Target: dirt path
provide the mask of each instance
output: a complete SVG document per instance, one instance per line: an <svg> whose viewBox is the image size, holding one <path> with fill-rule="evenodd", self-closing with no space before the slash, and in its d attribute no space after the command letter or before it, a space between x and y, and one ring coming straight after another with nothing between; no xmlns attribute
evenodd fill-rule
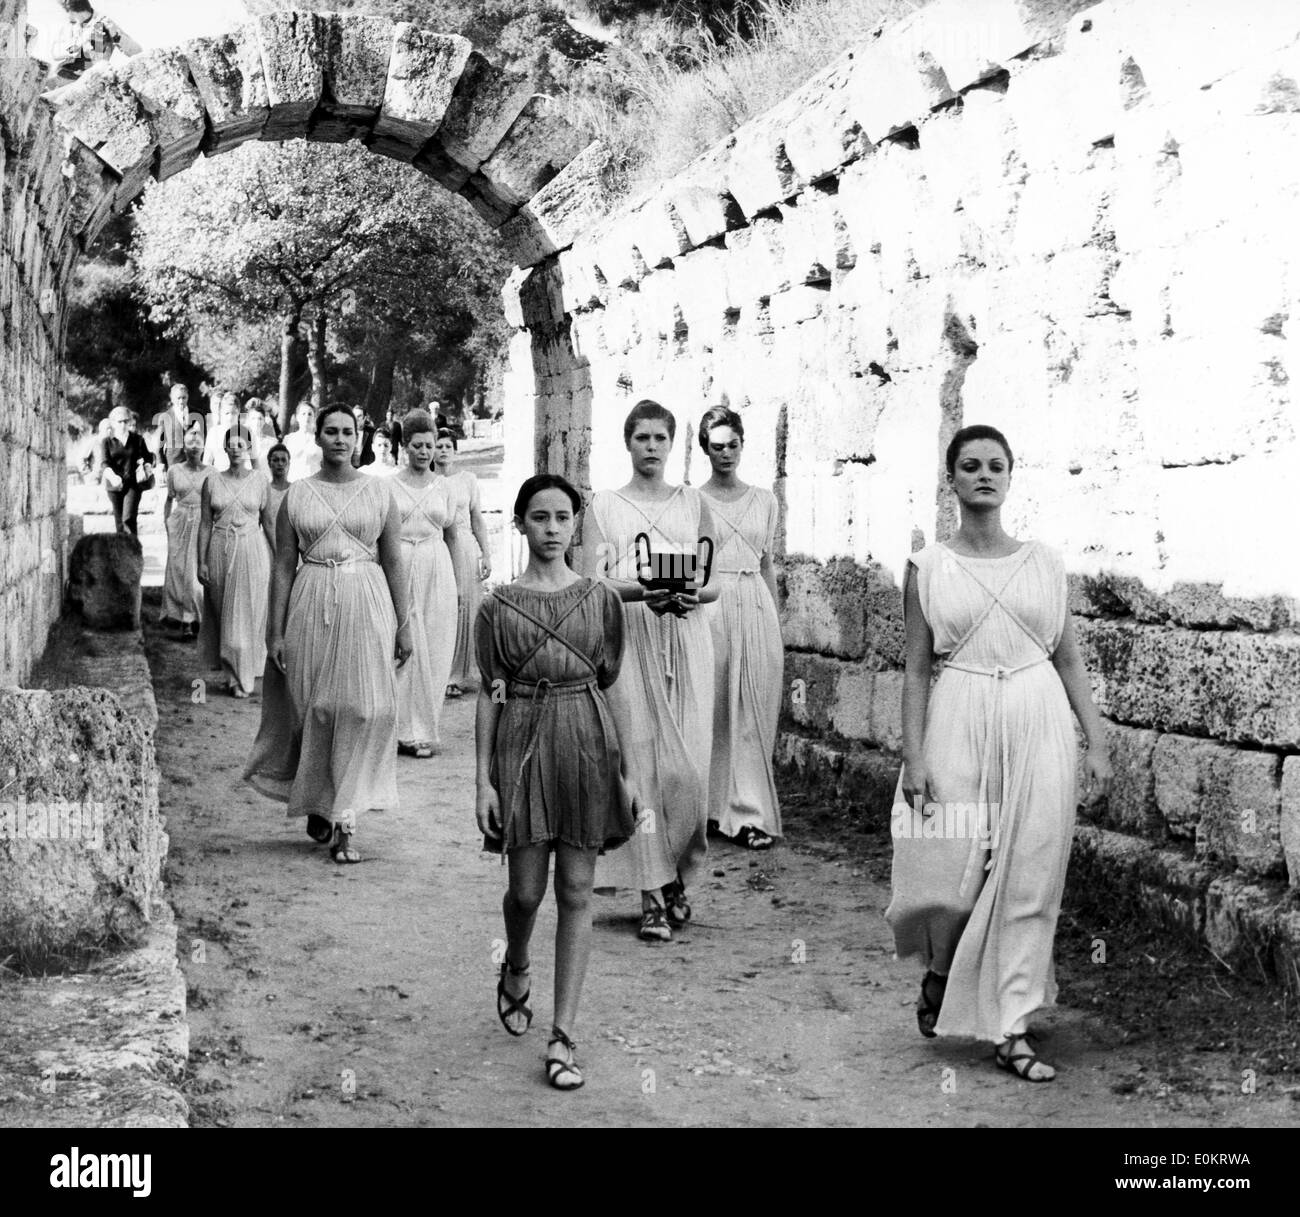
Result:
<svg viewBox="0 0 1300 1217"><path fill-rule="evenodd" d="M259 703L216 694L205 704L192 703L193 681L203 678L193 648L151 632L148 642L160 712L158 749L171 845L168 880L180 927L193 1045L188 1090L196 1126L573 1124L586 1125L1030 1125L1295 1124L1298 1107L1279 1089L1242 1096L1238 1063L1228 1054L1185 1051L1183 1083L1147 1086L1153 1059L1098 1018L1066 1006L1051 1014L1046 1049L1065 1071L1058 1085L1031 1088L993 1070L979 1044L919 1039L912 1014L914 969L891 960L880 868L825 832L825 817L791 806L791 845L763 866L724 842L693 894L697 923L667 946L646 946L635 940L634 899L598 900L594 955L578 1035L589 1085L574 1096L548 1090L540 1067L551 1004L553 908L540 915L534 964L536 1025L522 1041L507 1038L494 1017L494 941L499 939L504 870L479 852L472 814L472 700L449 704L443 758L399 761L401 810L362 822L363 865L339 869L270 803L236 780L257 726Z"/></svg>

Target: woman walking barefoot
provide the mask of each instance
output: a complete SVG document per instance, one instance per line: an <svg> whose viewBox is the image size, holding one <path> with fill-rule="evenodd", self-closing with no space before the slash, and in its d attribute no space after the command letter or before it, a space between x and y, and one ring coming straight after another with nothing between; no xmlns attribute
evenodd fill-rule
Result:
<svg viewBox="0 0 1300 1217"><path fill-rule="evenodd" d="M403 470L387 469L401 516L401 542L409 558L410 610L414 652L398 676L398 751L419 758L433 757L440 748L439 723L455 647L458 609L455 576L445 531L450 525L445 480L430 471L437 434L431 416L416 410L403 419L402 430L409 462ZM379 460L361 469L366 473L379 468ZM381 451L376 434L376 452Z"/></svg>
<svg viewBox="0 0 1300 1217"><path fill-rule="evenodd" d="M163 595L163 621L179 623L184 639L192 640L198 637L202 615L203 589L198 580L198 535L201 518L202 488L212 470L202 462L204 442L202 431L196 426L184 435L184 460L169 467L166 478L167 496L164 508L164 518L167 537L167 558Z"/></svg>
<svg viewBox="0 0 1300 1217"><path fill-rule="evenodd" d="M359 812L396 807L396 661L400 668L412 651L407 575L401 553L399 512L385 480L365 477L350 464L356 441L355 419L347 409L325 408L316 419L316 439L323 456L321 472L291 485L276 522L275 559L267 633L268 659L260 729L244 777L262 793L287 803L289 817L307 816L307 832L320 843L330 842L332 859L339 864L362 861L352 842Z"/></svg>
<svg viewBox="0 0 1300 1217"><path fill-rule="evenodd" d="M675 417L661 405L648 399L637 404L625 421L624 433L632 464L632 478L622 489L593 494L584 537L585 574L606 577L624 602L627 663L609 698L623 750L627 778L638 815L647 818L627 849L599 864L597 888L633 887L641 891L640 938L653 941L670 941L673 927L683 927L692 915L685 889L707 853L706 815L713 718L714 675L711 629L698 606L717 599L717 584L682 594L646 590L637 580L636 536L646 533L653 552L696 553L699 538L716 536L708 505L696 488L667 485L663 474L675 433Z"/></svg>
<svg viewBox="0 0 1300 1217"><path fill-rule="evenodd" d="M584 1080L575 1059L574 1029L591 943L591 898L597 851L617 847L634 833L634 817L621 783L618 737L602 691L618 676L623 646L623 616L618 594L602 582L577 576L564 562L582 502L576 490L560 476L543 474L524 481L514 505L514 527L526 537L530 557L524 574L486 599L476 620L475 641L481 677L476 716L478 828L509 858L509 885L503 904L508 943L497 988L497 1014L510 1035L523 1035L531 1025L530 942L537 912L546 891L550 853L554 852L557 919L553 1024L546 1054L547 1081L559 1090L577 1089Z"/></svg>
<svg viewBox="0 0 1300 1217"><path fill-rule="evenodd" d="M699 440L712 466L712 477L702 488L718 530L714 568L719 590L719 604L707 614L712 628L715 663L715 691L709 809L722 835L751 850L767 850L781 834L780 812L772 764L783 684L784 653L777 607L776 583L772 560L779 509L773 492L748 485L736 476L745 441L741 416L723 407L705 413L699 427Z"/></svg>
<svg viewBox="0 0 1300 1217"><path fill-rule="evenodd" d="M447 494L453 527L447 538L452 557L458 591L458 616L456 644L447 696L455 698L475 688L472 673L474 624L483 593L482 583L491 576L488 533L480 511L480 492L477 478L470 470L456 471L455 437L445 428L437 431L434 470L448 480Z"/></svg>
<svg viewBox="0 0 1300 1217"><path fill-rule="evenodd" d="M247 467L252 441L247 432L232 425L225 434L226 472L211 472L202 484L198 550L198 578L206 593L201 635L204 655L211 668L225 671L229 690L235 698L248 698L266 661L267 598L274 522L269 514L268 483L264 475Z"/></svg>
<svg viewBox="0 0 1300 1217"><path fill-rule="evenodd" d="M1066 575L1060 556L1037 541L1017 542L1001 526L1001 508L1010 487L1013 459L1007 440L991 426L960 429L946 451L947 482L958 498L962 523L955 536L911 555L905 578L906 667L903 697L904 766L895 800L893 896L887 913L899 958L918 955L926 969L916 1010L922 1035L967 1035L996 1042L996 1064L1029 1082L1050 1082L1056 1071L1034 1053L1027 1026L1032 1012L1055 1001L1053 943L1074 827L1076 746L1071 707L1088 737L1086 777L1097 793L1106 793L1112 780L1105 739L1066 605ZM943 659L943 669L931 692L933 657Z"/></svg>

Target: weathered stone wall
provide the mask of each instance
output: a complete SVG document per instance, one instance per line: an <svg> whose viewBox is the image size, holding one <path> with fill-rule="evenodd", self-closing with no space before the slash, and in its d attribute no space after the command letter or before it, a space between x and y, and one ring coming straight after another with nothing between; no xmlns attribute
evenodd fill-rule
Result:
<svg viewBox="0 0 1300 1217"><path fill-rule="evenodd" d="M1295 214L1300 203L1300 12L1291 5L1190 0L1051 3L1046 0L942 0L864 44L654 192L600 223L531 271L520 290L521 361L540 352L537 457L592 486L616 485L627 476L620 421L636 398L654 396L680 420L672 477L708 476L692 430L706 406L724 402L744 413L748 438L742 477L774 486L784 507L784 625L790 698L782 756L872 799L872 814L886 815L900 738L900 576L909 551L949 534L955 506L938 488L945 442L963 423L992 422L1008 434L1018 456L1006 525L1063 550L1072 581L1072 605L1119 769L1117 789L1100 820L1081 829L1080 850L1117 863L1131 846L1159 856L1127 870L1225 953L1269 947L1300 885L1300 548L1295 544L1291 487L1299 449L1289 381L1297 374Z"/></svg>
<svg viewBox="0 0 1300 1217"><path fill-rule="evenodd" d="M62 152L47 111L39 104L40 72L22 53L26 28L24 0L0 0L0 681L23 681L44 647L49 628L59 614L66 553L64 501L64 429L60 391L65 288L74 256L66 239L67 192L61 170Z"/></svg>

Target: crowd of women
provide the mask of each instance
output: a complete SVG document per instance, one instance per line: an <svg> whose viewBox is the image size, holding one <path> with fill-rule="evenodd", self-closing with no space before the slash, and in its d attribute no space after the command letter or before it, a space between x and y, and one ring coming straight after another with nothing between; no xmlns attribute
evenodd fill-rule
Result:
<svg viewBox="0 0 1300 1217"><path fill-rule="evenodd" d="M750 849L769 849L782 832L772 759L784 679L773 560L779 523L775 495L739 479L745 423L724 407L706 412L697 431L712 474L699 489L664 478L678 422L662 404L643 400L625 419L629 480L583 499L563 477L543 472L524 481L513 504L512 524L528 545L527 569L480 602L478 589L491 572L474 478L455 475L453 438L422 410L401 420L399 452L381 452L382 479L354 466L359 430L353 413L338 406L299 419L301 442L268 448L269 479L254 468L255 439L236 421L221 438L228 468L205 467L195 442L169 474L169 503L194 517L175 555L178 587L192 564L204 592L204 629L237 697L264 676L260 725L244 777L287 808L340 865L361 860L356 838L362 813L397 805L397 755L435 756L443 697L476 683L477 822L486 848L504 854L509 876L503 907L507 945L497 982L497 1017L512 1036L532 1026L531 937L553 864L557 911L553 1019L546 1055L547 1080L559 1090L583 1085L573 1034L592 938L592 892L639 892L639 937L666 942L693 917L689 895L713 832ZM1013 540L1000 523L1014 463L1008 440L990 426L960 430L946 451L947 487L960 504L961 527L949 538L912 554L905 566L906 659L902 771L895 801L893 898L887 913L900 957L918 956L924 968L916 1019L922 1035L970 1035L996 1042L995 1062L1028 1082L1055 1077L1029 1037L1029 1016L1055 999L1052 952L1075 811L1075 714L1089 742L1083 773L1096 793L1110 785L1105 739L1071 629L1061 557L1038 542ZM952 808L985 808L977 823L953 824ZM316 471L294 479L294 462L305 468L310 434Z"/></svg>

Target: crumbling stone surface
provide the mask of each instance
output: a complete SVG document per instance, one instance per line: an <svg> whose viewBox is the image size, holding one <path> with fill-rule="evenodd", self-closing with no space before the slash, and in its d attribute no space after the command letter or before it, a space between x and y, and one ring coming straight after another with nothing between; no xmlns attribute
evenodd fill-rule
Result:
<svg viewBox="0 0 1300 1217"><path fill-rule="evenodd" d="M52 692L20 690L0 691L0 876L0 949L36 955L73 952L94 944L136 940L149 917L160 883L160 870L167 844L158 805L158 782L151 734L109 690L81 687Z"/></svg>
<svg viewBox="0 0 1300 1217"><path fill-rule="evenodd" d="M70 604L77 609L86 625L92 628L108 630L140 628L141 582L143 571L143 552L137 539L126 534L96 533L83 536L73 551L70 564L68 595Z"/></svg>

